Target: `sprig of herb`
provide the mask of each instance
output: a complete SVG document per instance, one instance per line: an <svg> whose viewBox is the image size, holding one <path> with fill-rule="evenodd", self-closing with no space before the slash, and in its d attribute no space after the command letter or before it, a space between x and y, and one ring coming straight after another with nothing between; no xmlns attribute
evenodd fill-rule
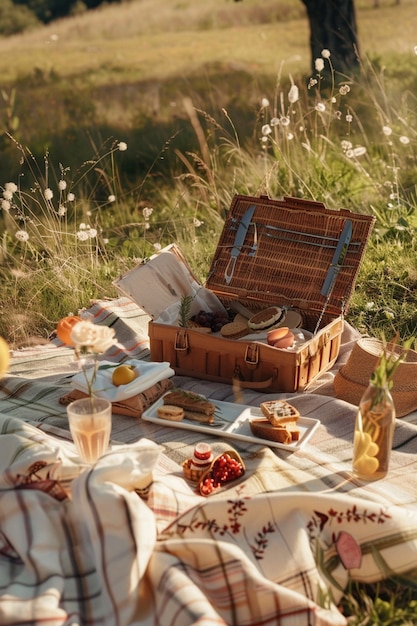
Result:
<svg viewBox="0 0 417 626"><path fill-rule="evenodd" d="M186 328L188 324L188 320L190 319L191 305L193 300L193 296L189 295L181 295L179 314L179 327Z"/></svg>
<svg viewBox="0 0 417 626"><path fill-rule="evenodd" d="M400 351L396 350L399 338L399 334L397 333L393 340L388 344L383 340L383 350L378 360L370 379L371 383L378 387L382 387L387 386L390 390L394 384L392 379L399 365L406 360L408 351L414 343L414 336L405 342Z"/></svg>

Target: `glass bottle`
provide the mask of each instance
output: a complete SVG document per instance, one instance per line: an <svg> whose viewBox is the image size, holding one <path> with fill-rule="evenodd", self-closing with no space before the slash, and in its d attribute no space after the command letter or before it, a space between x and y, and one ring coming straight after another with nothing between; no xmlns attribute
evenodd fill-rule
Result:
<svg viewBox="0 0 417 626"><path fill-rule="evenodd" d="M365 481L371 481L383 478L388 471L396 419L395 408L388 384L378 385L371 382L367 388L359 404L355 422L353 457L353 474L358 478Z"/></svg>

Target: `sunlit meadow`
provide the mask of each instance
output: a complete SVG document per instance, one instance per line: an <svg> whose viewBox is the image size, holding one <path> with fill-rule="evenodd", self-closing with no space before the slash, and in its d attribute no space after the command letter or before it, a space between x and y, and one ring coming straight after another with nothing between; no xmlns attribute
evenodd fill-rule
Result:
<svg viewBox="0 0 417 626"><path fill-rule="evenodd" d="M1 304L0 333L18 345L33 336L47 338L60 317L89 304L90 299L115 296L112 280L124 271L145 260L163 246L178 241L195 272L203 282L227 211L234 193L275 197L291 195L324 202L330 208L345 207L357 212L372 214L378 219L346 319L363 331L377 336L394 334L398 329L403 339L415 334L417 324L416 301L417 268L415 259L416 197L416 130L415 96L405 90L399 99L391 99L390 86L370 63L363 67L360 80L346 80L332 72L331 51L324 50L316 63L316 74L306 82L278 75L275 90L260 97L253 123L252 138L243 139L226 109L219 120L188 103L187 111L198 149L176 153L178 165L164 185L150 172L131 188L123 188L120 173L128 143L117 140L94 149L92 156L74 172L63 164L53 162L53 155L46 154L40 164L28 149L9 135L21 167L18 179L2 183L1 217L4 227L0 248L3 290ZM417 66L417 55L410 55L410 62ZM169 158L169 142L162 149ZM153 199L151 205L144 202L144 197Z"/></svg>

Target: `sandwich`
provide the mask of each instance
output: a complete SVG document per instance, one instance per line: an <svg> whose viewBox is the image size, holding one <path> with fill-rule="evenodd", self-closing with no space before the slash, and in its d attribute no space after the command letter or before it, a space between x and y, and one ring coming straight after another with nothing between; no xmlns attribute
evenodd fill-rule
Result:
<svg viewBox="0 0 417 626"><path fill-rule="evenodd" d="M163 399L164 404L180 407L184 410L184 418L202 423L212 424L214 421L214 414L216 410L216 406L201 396L192 392L175 389L164 396Z"/></svg>

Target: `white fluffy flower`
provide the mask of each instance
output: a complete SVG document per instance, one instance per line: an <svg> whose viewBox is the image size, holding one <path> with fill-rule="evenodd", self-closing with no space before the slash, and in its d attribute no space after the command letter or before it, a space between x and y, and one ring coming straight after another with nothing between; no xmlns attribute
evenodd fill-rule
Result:
<svg viewBox="0 0 417 626"><path fill-rule="evenodd" d="M9 182L5 184L5 190L10 191L8 192L15 193L17 190L17 185L13 182Z"/></svg>
<svg viewBox="0 0 417 626"><path fill-rule="evenodd" d="M27 242L29 239L29 235L26 231L22 230L18 230L15 234L16 239L17 239L22 242Z"/></svg>
<svg viewBox="0 0 417 626"><path fill-rule="evenodd" d="M75 196L74 193L70 192L71 193L68 193L67 197L67 201L71 202L75 200Z"/></svg>
<svg viewBox="0 0 417 626"><path fill-rule="evenodd" d="M112 194L108 196L108 202L112 203L115 202L116 198L115 195Z"/></svg>
<svg viewBox="0 0 417 626"><path fill-rule="evenodd" d="M297 86L298 85L292 84L288 94L288 99L291 104L293 104L298 101L299 97L299 90Z"/></svg>
<svg viewBox="0 0 417 626"><path fill-rule="evenodd" d="M386 125L382 128L383 133L387 136L389 136L393 133L392 128Z"/></svg>
<svg viewBox="0 0 417 626"><path fill-rule="evenodd" d="M73 326L70 336L71 340L76 349L84 350L90 353L101 354L105 352L115 343L115 333L114 329L104 326L94 324L90 321L86 320L82 320Z"/></svg>
<svg viewBox="0 0 417 626"><path fill-rule="evenodd" d="M325 59L326 59L330 58L331 54L329 50L327 49L323 49L321 52L321 56Z"/></svg>
<svg viewBox="0 0 417 626"><path fill-rule="evenodd" d="M46 200L52 200L53 196L53 192L50 188L46 188L44 191L44 196Z"/></svg>
<svg viewBox="0 0 417 626"><path fill-rule="evenodd" d="M127 149L127 143L123 142L119 142L118 145L119 152L120 151L126 151Z"/></svg>
<svg viewBox="0 0 417 626"><path fill-rule="evenodd" d="M61 179L58 183L58 187L61 191L65 190L67 186L67 182L66 181Z"/></svg>
<svg viewBox="0 0 417 626"><path fill-rule="evenodd" d="M323 58L316 58L315 61L315 68L317 72L321 72L324 68L324 62Z"/></svg>
<svg viewBox="0 0 417 626"><path fill-rule="evenodd" d="M266 108L269 107L269 101L266 97L262 98L261 102L261 106L262 108Z"/></svg>

